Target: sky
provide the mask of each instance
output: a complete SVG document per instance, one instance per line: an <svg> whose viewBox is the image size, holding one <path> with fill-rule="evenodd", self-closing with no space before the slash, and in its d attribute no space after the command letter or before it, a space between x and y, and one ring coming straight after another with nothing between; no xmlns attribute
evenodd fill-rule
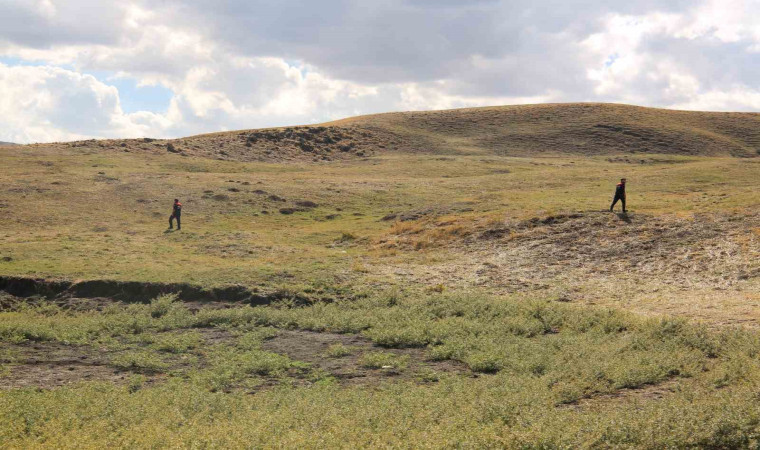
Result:
<svg viewBox="0 0 760 450"><path fill-rule="evenodd" d="M207 132L323 122L349 116L381 112L549 102L612 102L690 110L760 111L760 0L352 0L0 0L0 140L22 143L60 141L90 138L179 137Z"/></svg>

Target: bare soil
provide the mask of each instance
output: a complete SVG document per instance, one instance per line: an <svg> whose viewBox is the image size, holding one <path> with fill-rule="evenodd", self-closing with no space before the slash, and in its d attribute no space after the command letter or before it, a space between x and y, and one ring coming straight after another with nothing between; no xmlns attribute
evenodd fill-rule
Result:
<svg viewBox="0 0 760 450"><path fill-rule="evenodd" d="M148 302L152 299L165 294L176 294L179 300L201 304L237 303L255 305L264 305L286 299L297 303L310 301L310 299L296 296L292 293L282 291L262 292L239 285L233 285L214 288L207 288L187 283L166 283L110 280L92 280L76 281L39 279L15 276L0 276L0 309L8 300L2 300L2 292L17 297L35 297L55 300L65 304L73 299L94 299L103 298L129 302Z"/></svg>
<svg viewBox="0 0 760 450"><path fill-rule="evenodd" d="M476 251L496 252L502 268L508 264L511 271L527 275L532 271L534 280L547 279L572 270L582 271L592 275L621 275L655 278L671 284L728 288L739 282L760 277L760 218L759 214L714 215L700 214L689 217L667 216L652 216L640 214L614 214L606 212L586 212L532 219L486 230L465 246ZM500 265L484 270L484 275L498 280Z"/></svg>
<svg viewBox="0 0 760 450"><path fill-rule="evenodd" d="M637 277L644 280L655 279L667 284L725 289L742 282L760 278L760 215L756 213L726 215L712 214L698 214L687 217L587 211L535 218L462 231L459 239L441 240L438 244L469 263L463 272L475 274L479 284L503 287L515 291L537 288L558 277L569 274L588 277L601 276ZM418 227L411 227L380 241L385 248L419 248L418 242L429 238L428 233L435 233L437 224L430 220L422 220Z"/></svg>
<svg viewBox="0 0 760 450"><path fill-rule="evenodd" d="M438 374L471 374L465 365L454 361L429 361L424 349L411 348L403 349L390 349L377 346L367 339L357 335L328 333L293 330L280 330L277 336L265 342L262 348L268 351L286 355L292 359L310 363L313 367L326 371L342 383L349 384L374 384L389 378L399 378L403 379L418 378L423 374L431 371ZM378 351L390 353L400 357L409 356L409 365L405 368L394 367L375 369L362 367L360 363L361 357L367 353ZM336 344L341 344L352 349L349 355L338 357L332 357L327 354L329 347Z"/></svg>
<svg viewBox="0 0 760 450"><path fill-rule="evenodd" d="M609 305L647 314L679 315L703 320L715 325L739 325L760 326L760 317L755 310L760 296L760 217L756 212L726 214L708 214L652 216L644 214L615 214L605 211L582 211L488 225L463 226L454 236L435 234L446 228L434 219L421 219L407 227L391 227L388 234L378 241L378 245L391 249L401 248L405 251L426 246L436 246L436 254L443 255L430 262L420 257L423 262L387 259L366 268L372 273L433 287L450 287L475 286L487 288L498 294L521 292L555 296L558 301Z"/></svg>
<svg viewBox="0 0 760 450"><path fill-rule="evenodd" d="M97 351L89 346L69 346L53 342L44 343L4 344L0 347L0 362L5 368L4 372L0 373L0 389L6 389L27 387L50 388L85 381L104 381L123 382L130 374L108 366L107 362L106 353Z"/></svg>
<svg viewBox="0 0 760 450"><path fill-rule="evenodd" d="M279 330L276 336L264 342L262 349L287 356L292 360L309 363L311 369L317 369L337 379L339 383L370 385L379 383L384 380L405 379L429 382L444 374L472 374L463 364L452 361L428 361L424 349L386 349L377 346L367 339L356 335L290 330ZM87 381L127 383L135 373L143 375L145 383L152 384L166 377L169 372L186 370L194 367L202 368L207 366L206 356L202 351L190 353L197 359L191 363L181 355L167 355L161 360L169 366L161 371L135 369L131 370L114 367L109 361L127 349L111 349L85 345L68 345L57 342L25 342L20 344L0 343L0 389L32 387L46 389ZM363 367L360 360L366 353L379 351L408 358L406 367L391 367L375 369ZM201 333L205 346L222 343L233 343L237 338L233 332L212 328L193 330ZM310 370L292 369L288 376L298 384L310 384ZM338 357L329 356L327 352L330 345L341 344L349 348L350 354ZM269 388L281 384L282 378L266 377L264 383L254 390ZM83 303L73 302L81 309L87 304L97 310L109 299L100 299L95 303L86 303L92 299L81 299Z"/></svg>

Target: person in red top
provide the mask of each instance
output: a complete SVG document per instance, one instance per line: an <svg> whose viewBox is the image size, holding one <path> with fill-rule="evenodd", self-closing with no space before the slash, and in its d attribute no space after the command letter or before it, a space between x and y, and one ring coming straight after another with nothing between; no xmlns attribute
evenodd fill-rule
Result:
<svg viewBox="0 0 760 450"><path fill-rule="evenodd" d="M610 207L610 211L612 212L615 205L619 200L621 201L623 210L623 214L627 212L626 207L626 196L625 189L626 179L623 177L617 185L613 201Z"/></svg>
<svg viewBox="0 0 760 450"><path fill-rule="evenodd" d="M181 230L181 215L182 205L178 199L174 199L173 211L169 219L169 229L173 229L173 220L176 219L177 223L177 230Z"/></svg>

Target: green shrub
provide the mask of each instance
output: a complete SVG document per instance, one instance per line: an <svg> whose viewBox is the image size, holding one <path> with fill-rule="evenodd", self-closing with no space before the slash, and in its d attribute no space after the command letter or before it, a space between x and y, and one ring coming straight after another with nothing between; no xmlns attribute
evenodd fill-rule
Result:
<svg viewBox="0 0 760 450"><path fill-rule="evenodd" d="M495 373L502 369L503 365L502 361L495 355L482 352L478 352L470 355L465 358L465 362L472 371L484 373Z"/></svg>
<svg viewBox="0 0 760 450"><path fill-rule="evenodd" d="M152 300L150 304L150 313L151 317L155 318L159 318L163 316L169 312L172 308L173 303L177 300L177 294L165 294L167 295L162 295Z"/></svg>

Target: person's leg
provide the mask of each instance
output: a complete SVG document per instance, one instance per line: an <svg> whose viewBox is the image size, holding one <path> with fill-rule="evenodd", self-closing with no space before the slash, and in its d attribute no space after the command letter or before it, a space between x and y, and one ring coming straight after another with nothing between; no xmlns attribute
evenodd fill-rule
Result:
<svg viewBox="0 0 760 450"><path fill-rule="evenodd" d="M610 207L610 211L613 211L613 209L616 203L618 202L619 198L617 195L614 198L612 203Z"/></svg>
<svg viewBox="0 0 760 450"><path fill-rule="evenodd" d="M174 215L171 215L169 219L169 229L173 229L173 223Z"/></svg>
<svg viewBox="0 0 760 450"><path fill-rule="evenodd" d="M626 213L627 211L626 206L626 202L625 197L622 197L621 200L623 212Z"/></svg>
<svg viewBox="0 0 760 450"><path fill-rule="evenodd" d="M176 217L177 223L177 229L180 230L181 228L181 215L178 214Z"/></svg>

